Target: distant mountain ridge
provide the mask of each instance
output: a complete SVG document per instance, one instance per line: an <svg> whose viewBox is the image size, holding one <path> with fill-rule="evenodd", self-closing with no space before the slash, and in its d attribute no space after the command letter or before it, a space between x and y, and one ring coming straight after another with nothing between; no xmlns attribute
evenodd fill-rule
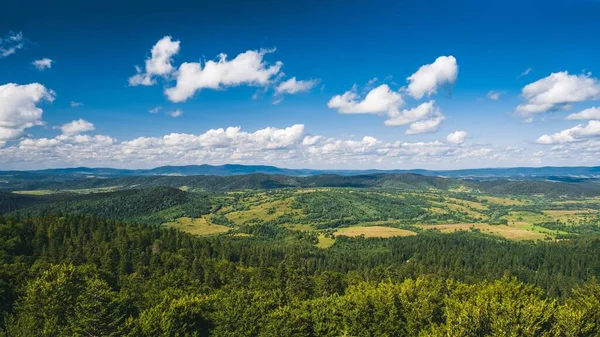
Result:
<svg viewBox="0 0 600 337"><path fill-rule="evenodd" d="M34 174L66 176L84 176L105 177L128 176L179 176L202 175L228 176L261 173L300 177L327 174L333 174L346 176L372 174L392 174L411 173L423 175L456 178L471 178L488 179L499 178L565 180L596 179L600 178L600 167L587 167L583 166L573 167L524 167L502 168L485 168L450 170L431 170L421 169L399 170L379 170L375 169L357 170L330 170L308 169L290 169L264 165L246 165L236 164L214 165L203 164L203 165L169 166L163 166L150 169L131 169L97 168L82 167L19 171L0 171L0 175L29 173Z"/></svg>

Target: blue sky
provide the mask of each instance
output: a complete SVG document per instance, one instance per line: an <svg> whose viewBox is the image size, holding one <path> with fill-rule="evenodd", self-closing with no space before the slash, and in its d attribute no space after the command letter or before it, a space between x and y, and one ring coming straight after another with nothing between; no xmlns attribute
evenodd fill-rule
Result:
<svg viewBox="0 0 600 337"><path fill-rule="evenodd" d="M599 165L600 138L600 81L600 45L596 42L600 26L600 2L579 0L563 1L289 1L260 1L178 2L132 1L125 5L112 1L84 3L28 1L4 5L0 18L0 157L0 169L76 166L150 167L165 164L238 163L320 168L449 168L558 165ZM165 59L153 58L151 50L161 40L178 47ZM213 73L206 72L206 62L215 62L222 52L229 58ZM152 85L131 84L130 78L136 74L135 65ZM243 53L259 63L246 64L230 62ZM185 63L197 63L203 74L179 68ZM148 71L146 59L162 69L163 73ZM180 88L175 100L165 92L174 87ZM381 94L364 101L370 91L379 88ZM288 88L287 94L277 94L277 88ZM148 111L161 106L157 114ZM169 115L179 110L179 117Z"/></svg>

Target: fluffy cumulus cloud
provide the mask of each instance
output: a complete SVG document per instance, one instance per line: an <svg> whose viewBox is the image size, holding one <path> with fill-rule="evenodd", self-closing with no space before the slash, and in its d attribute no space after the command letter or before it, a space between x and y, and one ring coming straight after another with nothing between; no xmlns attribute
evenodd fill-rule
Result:
<svg viewBox="0 0 600 337"><path fill-rule="evenodd" d="M575 75L570 74L565 71L563 72L553 73L547 77L526 85L522 90L522 96L526 102L517 106L516 113L521 117L529 118L537 114L546 112L552 110L568 108L573 103L600 99L600 81L592 76L590 73Z"/></svg>
<svg viewBox="0 0 600 337"><path fill-rule="evenodd" d="M407 89L409 95L416 99L420 99L426 95L428 96L436 93L439 87L449 84L455 83L458 75L458 66L456 58L452 56L440 56L431 64L424 65L416 72L406 79L410 82Z"/></svg>
<svg viewBox="0 0 600 337"><path fill-rule="evenodd" d="M415 108L399 110L404 105L404 101L400 93L393 91L387 84L383 84L371 90L361 100L357 93L355 87L341 95L334 96L328 103L328 107L336 109L343 114L382 114L389 118L383 123L388 126L401 126L410 125L405 133L409 135L416 134L433 132L437 130L445 118L441 113L434 100L421 104Z"/></svg>
<svg viewBox="0 0 600 337"><path fill-rule="evenodd" d="M164 79L166 84L165 95L171 101L176 103L188 100L198 92L205 89L220 90L230 87L245 86L260 87L264 93L273 90L275 98L275 104L281 102L283 94L295 94L311 90L319 81L318 79L300 80L294 77L281 81L285 75L281 70L283 65L282 61L268 62L265 58L267 54L273 53L275 49L248 50L230 58L224 53L219 54L214 60L195 62L184 62L177 66L173 65L173 57L180 51L180 41L175 41L169 36L165 36L152 47L150 56L146 59L144 69L136 65L136 74L129 78L129 85L134 86L142 85L149 86L156 84L159 77ZM258 91L253 97L255 99L260 98Z"/></svg>
<svg viewBox="0 0 600 337"><path fill-rule="evenodd" d="M433 132L437 131L439 127L445 118L433 100L421 104L413 108L407 109L400 109L406 104L402 94L406 93L417 100L436 93L439 87L455 82L458 74L458 66L456 60L453 56L441 56L436 59L434 63L421 66L414 74L407 78L409 84L407 88L402 88L397 91L392 90L388 84L382 84L374 88L371 87L379 80L375 78L367 84L368 92L363 96L358 94L356 84L349 90L342 94L332 97L328 103L329 108L336 109L343 114L373 114L386 115L388 119L383 123L388 126L409 126L405 133L409 135Z"/></svg>
<svg viewBox="0 0 600 337"><path fill-rule="evenodd" d="M62 134L53 138L26 138L13 145L0 148L0 166L7 168L31 168L67 166L153 167L163 165L210 164L238 163L245 164L267 164L291 167L330 167L397 168L401 167L412 168L425 165L429 167L478 166L492 162L515 161L524 156L520 149L464 144L459 145L452 141L409 142L405 141L386 141L368 135L357 138L335 138L307 133L303 124L298 124L282 128L268 127L253 131L246 131L239 127L211 129L199 134L173 133L158 137L142 137L121 141L105 135L71 134Z"/></svg>
<svg viewBox="0 0 600 337"><path fill-rule="evenodd" d="M10 55L15 54L18 50L23 48L25 45L25 40L23 35L21 32L15 33L16 32L11 32L7 34L2 38L0 38L0 57L6 57Z"/></svg>
<svg viewBox="0 0 600 337"><path fill-rule="evenodd" d="M159 76L166 77L170 75L174 72L174 68L172 64L174 55L178 53L180 49L180 41L173 41L170 36L165 36L152 47L150 57L146 59L144 70L136 65L136 75L129 78L129 85L134 86L142 85L147 86L153 85L156 83L155 76Z"/></svg>
<svg viewBox="0 0 600 337"><path fill-rule="evenodd" d="M447 138L446 138L448 142L455 144L463 144L466 139L468 135L468 133L464 131L456 131L449 134L448 134Z"/></svg>
<svg viewBox="0 0 600 337"><path fill-rule="evenodd" d="M536 153L536 157L552 163L560 163L571 164L576 161L582 165L597 165L600 154L600 139L596 138L590 138L588 139L572 142L560 143L555 143Z"/></svg>
<svg viewBox="0 0 600 337"><path fill-rule="evenodd" d="M600 137L600 120L591 120L586 124L580 124L576 126L559 132L554 134L548 135L549 134L543 135L537 139L537 143L546 145L555 144L567 143L580 141L592 138Z"/></svg>
<svg viewBox="0 0 600 337"><path fill-rule="evenodd" d="M289 79L278 84L275 89L275 93L280 95L283 94L293 94L310 91L319 81L314 79L308 80L297 80L295 76Z"/></svg>
<svg viewBox="0 0 600 337"><path fill-rule="evenodd" d="M35 83L24 85L9 83L4 85L0 85L0 144L4 144L8 140L16 138L22 135L25 129L42 124L42 118L43 110L37 105L45 101L52 102L54 99L54 92L48 89L39 83Z"/></svg>
<svg viewBox="0 0 600 337"><path fill-rule="evenodd" d="M270 127L258 130L253 133L243 132L240 127L232 127L209 130L202 134L198 135L173 133L160 138L152 138L144 137L125 142L123 142L123 146L130 151L155 148L155 147L167 149L174 148L191 151L204 149L208 151L218 149L237 149L249 151L259 149L280 149L285 148L300 142L304 133L304 125L299 124L283 129Z"/></svg>
<svg viewBox="0 0 600 337"><path fill-rule="evenodd" d="M48 58L41 58L43 59L36 60L33 62L32 63L36 69L40 70L38 71L44 71L42 70L48 69L52 67L53 60Z"/></svg>
<svg viewBox="0 0 600 337"><path fill-rule="evenodd" d="M397 126L410 125L405 133L409 135L416 134L433 132L437 130L445 118L441 113L439 109L435 104L434 100L424 103L423 103L416 107L411 109L405 109L399 112L394 112L389 115L389 119L385 120L385 125L392 126Z"/></svg>
<svg viewBox="0 0 600 337"><path fill-rule="evenodd" d="M423 120L410 124L410 127L404 132L408 135L420 134L425 133L431 133L437 131L437 130L445 118L443 115L437 115L439 116L428 119Z"/></svg>
<svg viewBox="0 0 600 337"><path fill-rule="evenodd" d="M385 120L385 125L392 126L401 126L406 125L431 117L435 118L442 116L440 112L438 107L435 105L435 101L432 100L428 102L423 103L416 107L411 109L405 109L401 111L390 111L389 115L389 119Z"/></svg>
<svg viewBox="0 0 600 337"><path fill-rule="evenodd" d="M586 109L580 112L571 114L567 116L566 120L600 120L600 108L598 107L591 107L593 108Z"/></svg>
<svg viewBox="0 0 600 337"><path fill-rule="evenodd" d="M176 86L165 89L165 93L168 99L173 102L181 102L185 101L191 97L197 92L203 89L215 89L215 90L242 85L255 86L268 86L279 74L283 63L278 61L273 64L269 64L264 60L264 56L273 50L250 50L236 56L236 57L230 60L226 54L220 54L216 61L210 60L203 63L199 62L186 62L181 64L178 69L176 76Z"/></svg>
<svg viewBox="0 0 600 337"><path fill-rule="evenodd" d="M95 126L91 123L82 119L78 119L60 126L60 130L62 131L63 135L70 136L80 134L84 132L91 131L95 130Z"/></svg>
<svg viewBox="0 0 600 337"><path fill-rule="evenodd" d="M350 90L341 95L337 95L331 98L328 104L328 108L336 109L343 114L385 114L392 115L398 113L399 109L404 103L401 94L392 90L387 84L383 84L367 92L365 97L361 99L358 94L355 86Z"/></svg>

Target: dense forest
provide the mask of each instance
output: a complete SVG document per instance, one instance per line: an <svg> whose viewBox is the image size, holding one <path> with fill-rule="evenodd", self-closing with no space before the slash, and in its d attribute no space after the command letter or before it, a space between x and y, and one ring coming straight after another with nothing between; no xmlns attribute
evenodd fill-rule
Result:
<svg viewBox="0 0 600 337"><path fill-rule="evenodd" d="M600 330L600 287L595 280L600 273L600 238L551 243L527 244L464 233L385 239L345 238L327 250L315 249L312 236L270 225L248 226L247 231L252 237L219 236L199 238L179 231L132 223L73 215L47 215L27 218L9 217L0 219L0 293L2 334L9 336L370 336L596 336Z"/></svg>

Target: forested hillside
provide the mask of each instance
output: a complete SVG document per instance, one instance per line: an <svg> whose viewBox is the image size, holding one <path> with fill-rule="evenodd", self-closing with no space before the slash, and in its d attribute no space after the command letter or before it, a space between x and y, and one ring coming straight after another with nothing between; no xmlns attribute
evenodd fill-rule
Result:
<svg viewBox="0 0 600 337"><path fill-rule="evenodd" d="M587 197L600 195L600 183L596 180L563 179L564 181L532 180L490 180L456 179L422 175L409 173L399 174L372 174L348 176L329 174L302 177L281 175L255 174L228 176L199 175L193 176L171 176L167 175L145 176L120 176L112 177L53 175L38 173L14 172L0 174L0 191L25 191L36 190L59 191L76 191L101 189L110 190L157 187L182 188L193 191L225 192L232 191L264 189L336 187L426 191L432 189L444 191L460 189L483 193L507 195L536 195L541 194L554 197Z"/></svg>
<svg viewBox="0 0 600 337"><path fill-rule="evenodd" d="M38 215L46 213L95 216L101 218L126 220L143 222L148 225L159 225L171 219L184 216L197 217L210 212L210 202L207 196L201 193L188 193L177 189L165 187L156 187L145 189L136 189L102 193L73 194L69 193L38 195L37 196L13 194L0 192L0 200L6 200L4 208L6 212L34 215Z"/></svg>
<svg viewBox="0 0 600 337"><path fill-rule="evenodd" d="M496 336L504 333L513 336L595 336L600 330L600 287L594 280L600 273L600 238L568 242L531 245L481 237L467 233L387 239L346 239L325 251L312 245L314 237L276 227L251 227L252 238L224 236L197 238L179 231L78 216L34 218L0 218L0 288L3 334L10 336L338 336Z"/></svg>

